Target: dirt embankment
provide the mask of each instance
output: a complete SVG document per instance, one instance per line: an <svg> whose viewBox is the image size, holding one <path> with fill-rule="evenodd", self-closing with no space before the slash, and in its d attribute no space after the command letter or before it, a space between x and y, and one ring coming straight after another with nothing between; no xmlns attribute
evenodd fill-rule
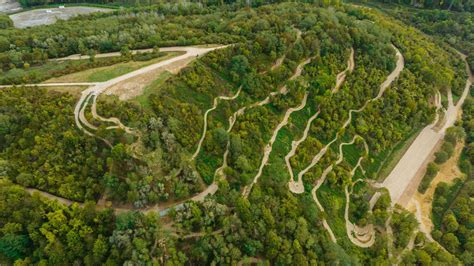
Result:
<svg viewBox="0 0 474 266"><path fill-rule="evenodd" d="M419 221L425 229L430 233L433 229L433 224L431 218L432 203L434 194L436 188L439 183L444 182L450 183L456 178L462 177L464 174L459 170L458 164L462 150L464 146L464 142L456 144L454 155L446 162L440 166L440 170L431 183L427 191L423 194L416 192L412 199L406 208L413 213L416 213L416 202L418 202L419 210L421 217L417 217Z"/></svg>

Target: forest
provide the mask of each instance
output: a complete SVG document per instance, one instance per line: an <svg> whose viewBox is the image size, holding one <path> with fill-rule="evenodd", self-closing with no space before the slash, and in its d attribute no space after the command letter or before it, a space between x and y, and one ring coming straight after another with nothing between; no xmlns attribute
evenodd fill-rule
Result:
<svg viewBox="0 0 474 266"><path fill-rule="evenodd" d="M419 1L408 1L404 0L400 1L384 0L377 0L377 2L384 3L396 4L397 5L406 6L423 9L437 9L453 11L474 11L474 3L472 0L450 1L427 0Z"/></svg>
<svg viewBox="0 0 474 266"><path fill-rule="evenodd" d="M438 92L445 97L451 90L456 98L461 96L466 78L464 64L455 50L445 48L419 30L378 11L333 2L283 3L252 2L252 8L232 2L210 2L185 5L164 3L79 17L51 25L26 29L0 28L1 83L19 85L0 90L0 263L20 265L120 264L213 265L264 263L283 265L351 264L359 265L421 264L472 264L472 210L469 205L473 185L470 181L437 187L435 196L433 243L420 232L414 215L398 206L393 206L386 190L375 186L390 154L408 137L433 121L437 111L433 102ZM97 112L104 117L115 117L137 133L131 133L94 118L87 103L84 115L97 129L92 136L84 134L74 121L74 108L80 96L44 88L20 86L88 69L141 60L128 52L133 49L154 48L155 52L141 56L156 58L160 47L228 43L230 45L197 58L178 73L171 75L147 97L147 107L134 100L121 101L115 96L97 95ZM462 126L467 135L462 168L471 180L472 101L469 97L464 108ZM355 228L369 228L371 239L357 242L347 224ZM77 54L90 55L90 59L59 63L50 59ZM399 67L401 59L403 64L398 76L384 89L381 84ZM216 190L204 200L187 200L214 186ZM302 193L292 193L288 186L300 177ZM119 57L95 58L97 53L123 51ZM381 195L373 207L368 202L377 193ZM447 143L444 152L448 155L450 148ZM31 0L32 5L46 3Z"/></svg>

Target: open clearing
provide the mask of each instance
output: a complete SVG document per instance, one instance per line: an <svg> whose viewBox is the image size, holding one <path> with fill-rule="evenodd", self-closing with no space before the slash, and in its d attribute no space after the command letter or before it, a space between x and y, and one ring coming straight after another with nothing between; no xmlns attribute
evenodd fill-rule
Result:
<svg viewBox="0 0 474 266"><path fill-rule="evenodd" d="M164 55L150 60L144 61L132 61L120 63L109 66L95 68L62 76L60 77L49 79L43 83L78 82L103 82L111 79L125 74L149 65L154 64L167 59L183 54L182 52L168 52Z"/></svg>
<svg viewBox="0 0 474 266"><path fill-rule="evenodd" d="M110 12L114 9L97 8L91 7L82 7L76 6L78 7L53 8L32 10L11 15L10 17L14 23L14 26L18 28L24 28L37 26L54 24L58 19L65 20L78 15L83 15L92 13L97 12Z"/></svg>
<svg viewBox="0 0 474 266"><path fill-rule="evenodd" d="M0 0L0 13L9 13L16 12L22 9L20 4L15 0Z"/></svg>

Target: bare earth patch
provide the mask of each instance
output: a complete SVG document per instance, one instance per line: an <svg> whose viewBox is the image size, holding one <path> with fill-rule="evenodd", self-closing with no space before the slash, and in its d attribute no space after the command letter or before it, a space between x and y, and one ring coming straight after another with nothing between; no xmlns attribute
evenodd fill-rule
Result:
<svg viewBox="0 0 474 266"><path fill-rule="evenodd" d="M22 9L20 4L15 0L0 0L0 13L8 13L20 11Z"/></svg>
<svg viewBox="0 0 474 266"><path fill-rule="evenodd" d="M170 64L166 66L134 77L121 82L107 89L105 92L106 95L117 95L120 100L128 100L136 97L142 94L145 87L150 84L165 71L168 71L174 74L176 74L183 68L188 64L195 59L191 57Z"/></svg>
<svg viewBox="0 0 474 266"><path fill-rule="evenodd" d="M114 10L112 9L101 8L87 7L83 7L78 6L74 7L56 8L37 9L19 13L11 15L10 17L14 23L15 28L24 28L37 26L41 25L45 25L54 24L58 19L65 20L75 16L85 14L89 14L95 12L109 12Z"/></svg>
<svg viewBox="0 0 474 266"><path fill-rule="evenodd" d="M458 164L461 153L464 146L464 142L456 144L454 155L448 160L448 161L441 165L438 173L431 183L427 191L423 194L416 192L408 206L408 210L416 214L416 202L412 202L417 200L420 211L422 216L418 218L424 227L430 232L433 230L433 224L431 218L432 203L435 190L438 184L442 182L450 183L456 178L462 177L464 174L459 170Z"/></svg>
<svg viewBox="0 0 474 266"><path fill-rule="evenodd" d="M183 52L165 52L164 55L150 60L144 61L135 61L123 62L115 64L108 66L98 67L85 70L50 79L45 81L44 83L61 83L84 82L104 82L111 79L125 74L150 65L157 63L176 56L184 54Z"/></svg>

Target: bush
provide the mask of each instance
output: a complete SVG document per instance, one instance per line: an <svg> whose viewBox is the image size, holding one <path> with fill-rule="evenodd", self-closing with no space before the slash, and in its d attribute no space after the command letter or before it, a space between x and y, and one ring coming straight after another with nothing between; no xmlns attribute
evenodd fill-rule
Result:
<svg viewBox="0 0 474 266"><path fill-rule="evenodd" d="M428 166L425 174L418 188L418 191L421 193L425 193L429 186L432 181L437 174L439 170L439 169L438 165L432 162L428 165Z"/></svg>
<svg viewBox="0 0 474 266"><path fill-rule="evenodd" d="M449 159L453 154L454 152L454 147L452 143L450 142L446 142L442 144L441 150L447 153Z"/></svg>
<svg viewBox="0 0 474 266"><path fill-rule="evenodd" d="M12 27L13 27L13 21L6 15L0 15L0 29L6 29Z"/></svg>
<svg viewBox="0 0 474 266"><path fill-rule="evenodd" d="M436 153L435 154L435 161L437 164L441 164L445 162L449 159L449 155L443 150L440 151Z"/></svg>

